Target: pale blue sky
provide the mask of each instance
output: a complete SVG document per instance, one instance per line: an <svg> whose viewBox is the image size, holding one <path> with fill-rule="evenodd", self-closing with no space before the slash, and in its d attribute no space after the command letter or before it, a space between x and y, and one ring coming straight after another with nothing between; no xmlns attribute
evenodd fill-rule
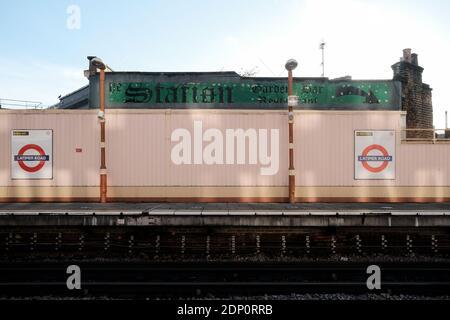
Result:
<svg viewBox="0 0 450 320"><path fill-rule="evenodd" d="M82 71L87 67L86 55L96 55L103 58L114 70L159 71L216 71L225 70L238 71L256 68L259 76L284 76L284 60L292 57L301 61L296 76L320 76L321 71L318 45L323 38L327 42L326 57L326 75L332 78L350 74L355 78L392 78L391 65L399 60L403 48L410 47L419 54L419 62L425 68L424 78L434 89L435 127L443 127L444 110L450 110L450 104L447 98L447 84L450 68L446 61L450 48L450 1L410 1L320 0L251 0L204 1L196 0L126 1L48 0L34 1L3 1L0 5L0 98L36 100L48 105L57 102L58 94L65 94L85 84ZM77 5L81 11L80 29L67 29L67 7Z"/></svg>

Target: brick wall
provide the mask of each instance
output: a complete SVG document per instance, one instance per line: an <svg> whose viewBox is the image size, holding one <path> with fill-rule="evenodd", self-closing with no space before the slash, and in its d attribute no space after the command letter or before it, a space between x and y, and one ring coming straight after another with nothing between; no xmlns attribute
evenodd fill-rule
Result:
<svg viewBox="0 0 450 320"><path fill-rule="evenodd" d="M411 49L404 49L401 61L393 65L392 68L394 72L394 80L399 80L402 84L402 110L407 111L407 128L412 129L416 128L423 129L433 129L432 90L429 85L422 82L422 75L424 68L420 67L418 63L418 54L411 54ZM430 131L425 132L415 131L406 133L408 138L432 138L434 133Z"/></svg>

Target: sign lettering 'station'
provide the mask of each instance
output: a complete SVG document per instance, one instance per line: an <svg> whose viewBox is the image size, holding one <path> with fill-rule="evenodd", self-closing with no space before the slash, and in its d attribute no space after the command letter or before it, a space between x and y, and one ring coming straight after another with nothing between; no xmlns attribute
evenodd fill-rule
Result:
<svg viewBox="0 0 450 320"><path fill-rule="evenodd" d="M252 82L243 80L239 82L207 83L137 82L109 82L109 101L112 105L132 103L150 105L171 104L222 104L231 106L235 104L286 104L288 87L286 81ZM393 83L389 81L381 82L365 82L361 81L347 82L317 82L312 81L303 83L294 83L293 87L294 95L299 96L300 105L320 106L324 107L329 106L356 105L372 105L389 109L394 108L392 97L395 90Z"/></svg>

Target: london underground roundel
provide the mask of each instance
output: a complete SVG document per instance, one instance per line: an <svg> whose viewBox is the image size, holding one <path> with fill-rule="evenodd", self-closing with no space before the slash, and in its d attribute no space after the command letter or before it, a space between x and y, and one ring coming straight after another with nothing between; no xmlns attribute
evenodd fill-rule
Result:
<svg viewBox="0 0 450 320"><path fill-rule="evenodd" d="M53 175L53 161L52 150L53 144L52 139L53 135L52 130L12 130L11 139L11 150L12 154L11 163L11 179L52 179Z"/></svg>
<svg viewBox="0 0 450 320"><path fill-rule="evenodd" d="M395 179L395 131L391 130L380 131L355 131L355 179L360 180L390 180Z"/></svg>

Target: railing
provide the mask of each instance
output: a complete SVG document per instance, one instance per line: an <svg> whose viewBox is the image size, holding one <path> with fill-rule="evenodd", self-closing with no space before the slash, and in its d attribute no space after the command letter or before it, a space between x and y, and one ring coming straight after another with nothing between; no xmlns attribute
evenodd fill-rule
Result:
<svg viewBox="0 0 450 320"><path fill-rule="evenodd" d="M402 143L430 143L434 144L439 143L450 143L450 129L434 129L411 128L406 129L401 129L401 139Z"/></svg>
<svg viewBox="0 0 450 320"><path fill-rule="evenodd" d="M23 100L5 99L1 99L0 97L0 108L6 108L23 109L23 108L27 109L31 108L32 109L43 109L44 107L42 103L40 102Z"/></svg>

